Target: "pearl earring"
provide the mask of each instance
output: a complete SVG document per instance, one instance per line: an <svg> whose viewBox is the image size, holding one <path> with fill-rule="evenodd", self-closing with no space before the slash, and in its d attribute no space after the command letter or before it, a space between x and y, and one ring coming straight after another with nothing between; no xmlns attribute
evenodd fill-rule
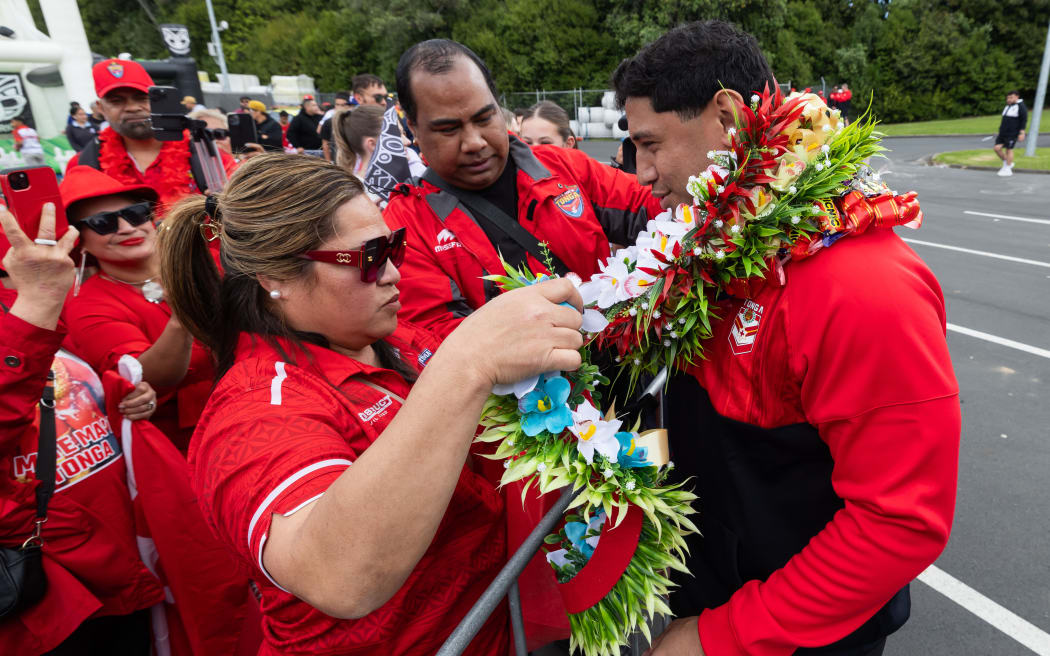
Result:
<svg viewBox="0 0 1050 656"><path fill-rule="evenodd" d="M281 294L280 290L275 289L270 291L269 294L271 298L276 300L277 299L281 298Z"/></svg>

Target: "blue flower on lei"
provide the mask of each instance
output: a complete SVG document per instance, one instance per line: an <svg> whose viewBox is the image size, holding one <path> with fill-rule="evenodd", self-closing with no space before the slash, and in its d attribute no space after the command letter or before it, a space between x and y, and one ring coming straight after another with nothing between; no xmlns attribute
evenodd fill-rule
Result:
<svg viewBox="0 0 1050 656"><path fill-rule="evenodd" d="M600 538L600 535L587 536L589 531L599 533L605 521L605 513L600 511L592 516L589 523L577 522L566 522L565 527L565 534L575 550L581 553L589 561Z"/></svg>
<svg viewBox="0 0 1050 656"><path fill-rule="evenodd" d="M545 430L556 436L574 423L567 403L571 389L569 381L562 376L556 375L537 382L536 387L519 400L519 410L522 414L521 425L524 433L529 436L534 436Z"/></svg>
<svg viewBox="0 0 1050 656"><path fill-rule="evenodd" d="M638 436L637 433L629 432L618 432L615 436L620 445L620 449L617 459L618 464L623 467L630 468L637 468L654 466L652 462L647 461L647 447L637 447L635 441Z"/></svg>

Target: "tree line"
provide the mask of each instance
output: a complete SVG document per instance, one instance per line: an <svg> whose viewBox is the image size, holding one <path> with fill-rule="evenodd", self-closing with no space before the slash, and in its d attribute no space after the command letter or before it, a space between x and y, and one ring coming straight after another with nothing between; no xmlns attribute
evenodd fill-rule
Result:
<svg viewBox="0 0 1050 656"><path fill-rule="evenodd" d="M353 74L373 71L392 85L398 57L412 42L444 36L466 43L488 62L501 92L605 87L616 64L677 23L717 17L733 22L757 37L779 80L800 88L848 82L854 93L854 107L865 104L870 93L879 119L889 122L948 118L993 113L1002 107L1005 91L1015 87L1032 104L1050 10L1050 0L685 0L389 0L380 3L363 0L299 0L293 3L268 0L213 0L217 18L230 23L222 38L229 71L257 75L265 82L272 75L309 74L322 92L346 89ZM92 50L109 57L127 51L139 58L162 58L167 55L155 23L183 23L190 28L194 56L201 69L217 75L218 65L206 52L211 29L203 0L91 0L78 3ZM29 2L39 17L38 0Z"/></svg>

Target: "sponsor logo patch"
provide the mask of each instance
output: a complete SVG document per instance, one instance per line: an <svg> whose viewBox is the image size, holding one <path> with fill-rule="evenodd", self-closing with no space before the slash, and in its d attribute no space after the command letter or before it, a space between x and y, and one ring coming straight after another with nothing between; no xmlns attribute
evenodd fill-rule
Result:
<svg viewBox="0 0 1050 656"><path fill-rule="evenodd" d="M762 306L748 299L741 308L734 319L733 326L729 335L729 340L732 351L736 356L752 352L760 327L761 318L764 310Z"/></svg>
<svg viewBox="0 0 1050 656"><path fill-rule="evenodd" d="M433 354L430 349L425 349L418 355L418 362L420 367L424 367L429 360Z"/></svg>
<svg viewBox="0 0 1050 656"><path fill-rule="evenodd" d="M123 77L124 73L124 67L122 64L114 62L115 63L110 63L107 67L108 72L114 77L119 79Z"/></svg>
<svg viewBox="0 0 1050 656"><path fill-rule="evenodd" d="M363 421L372 422L383 415L392 404L392 398L388 395L386 395L372 406L363 411L358 413L359 418Z"/></svg>
<svg viewBox="0 0 1050 656"><path fill-rule="evenodd" d="M455 248L461 248L462 244L458 240L453 232L446 228L437 234L438 243L435 247L433 252L438 253Z"/></svg>
<svg viewBox="0 0 1050 656"><path fill-rule="evenodd" d="M575 218L582 216L584 207L583 198L578 187L572 187L554 199L555 204L565 215Z"/></svg>

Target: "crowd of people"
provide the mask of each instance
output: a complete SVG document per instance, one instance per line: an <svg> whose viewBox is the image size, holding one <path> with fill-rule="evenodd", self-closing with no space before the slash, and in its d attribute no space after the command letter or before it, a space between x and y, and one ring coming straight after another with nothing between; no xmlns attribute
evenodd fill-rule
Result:
<svg viewBox="0 0 1050 656"><path fill-rule="evenodd" d="M5 652L33 654L434 654L528 533L520 489L497 489L501 471L472 445L482 406L494 386L580 366L582 300L570 273L586 280L617 244L629 245L657 214L688 200L684 184L729 145L735 103L775 80L754 38L726 23L707 20L675 28L620 65L612 79L632 131L617 168L579 151L565 110L550 102L506 113L486 63L463 44L441 38L414 44L398 61L395 98L375 75L357 75L328 111L308 96L295 116L274 118L261 101L243 97L236 114L256 122L257 147L234 153L227 114L184 97L189 116L206 123L229 179L220 192L197 185L189 140L158 142L150 126L149 74L132 60L103 60L93 70L98 102L70 109L69 140L80 145L59 186L64 216L48 203L32 233L4 208L0 327L0 544L16 548L34 531L36 468L43 468L41 394L54 389L59 482L41 531L47 590L42 599L0 617L0 644ZM787 284L761 298L764 332L755 353L741 357L728 349L729 320L703 363L674 379L666 401L678 474L699 487L702 532L670 604L680 618L655 643L652 654L814 654L874 656L908 617L908 583L935 559L947 540L953 512L959 428L958 392L945 343L943 298L934 276L892 232L852 239L790 272ZM542 553L520 583L528 622L546 615L565 615ZM464 653L503 656L511 649L507 606L497 608ZM505 294L483 276L504 270L501 261L560 277ZM403 157L404 173L387 187L376 187L369 162ZM740 493L761 505L764 521L738 513ZM719 314L733 318L749 299L719 298ZM528 500L542 511L554 502L548 495ZM703 56L706 66L683 70L681 63ZM753 459L743 442L764 444Z"/></svg>

